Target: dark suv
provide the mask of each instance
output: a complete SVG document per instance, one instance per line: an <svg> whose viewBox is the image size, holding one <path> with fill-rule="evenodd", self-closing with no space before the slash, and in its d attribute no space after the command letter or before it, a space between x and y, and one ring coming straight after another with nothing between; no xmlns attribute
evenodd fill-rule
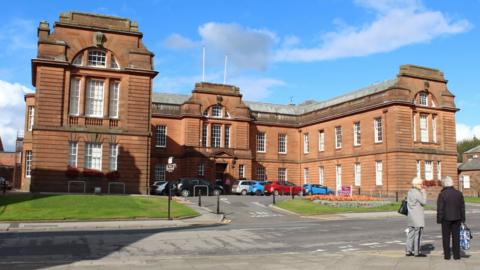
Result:
<svg viewBox="0 0 480 270"><path fill-rule="evenodd" d="M187 197L192 195L197 196L201 192L202 195L217 195L222 193L222 190L219 188L217 188L211 183L208 180L196 178L182 178L177 181L176 186L176 194L182 196Z"/></svg>

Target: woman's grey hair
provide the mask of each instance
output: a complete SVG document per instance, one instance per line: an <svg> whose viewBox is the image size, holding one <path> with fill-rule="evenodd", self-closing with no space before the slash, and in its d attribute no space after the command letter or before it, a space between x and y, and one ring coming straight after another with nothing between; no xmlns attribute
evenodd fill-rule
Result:
<svg viewBox="0 0 480 270"><path fill-rule="evenodd" d="M453 185L453 180L450 176L446 176L442 178L442 185L445 187L452 187Z"/></svg>
<svg viewBox="0 0 480 270"><path fill-rule="evenodd" d="M412 183L412 187L415 187L422 184L423 183L423 179L422 179L419 177L415 177L414 179L413 177Z"/></svg>

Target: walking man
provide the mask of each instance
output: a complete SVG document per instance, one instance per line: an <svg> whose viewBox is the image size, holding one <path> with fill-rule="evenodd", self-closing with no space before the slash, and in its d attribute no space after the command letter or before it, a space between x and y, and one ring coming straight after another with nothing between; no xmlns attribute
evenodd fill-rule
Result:
<svg viewBox="0 0 480 270"><path fill-rule="evenodd" d="M453 256L455 260L460 260L460 227L462 222L465 223L465 204L463 194L453 187L453 181L451 177L447 176L442 179L443 188L438 197L437 202L437 223L442 225L442 235L444 255L444 259L448 260L451 258L450 239L452 239L452 246Z"/></svg>
<svg viewBox="0 0 480 270"><path fill-rule="evenodd" d="M425 227L424 208L427 202L427 195L423 185L423 181L420 177L415 177L412 181L412 189L408 192L407 197L407 202L408 212L407 221L408 231L407 235L406 248L406 256L425 257L427 256L420 252L420 246L424 225Z"/></svg>

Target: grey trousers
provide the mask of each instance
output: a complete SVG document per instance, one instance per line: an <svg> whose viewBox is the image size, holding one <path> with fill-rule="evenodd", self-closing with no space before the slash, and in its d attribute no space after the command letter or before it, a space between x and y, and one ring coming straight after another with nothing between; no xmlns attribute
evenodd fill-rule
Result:
<svg viewBox="0 0 480 270"><path fill-rule="evenodd" d="M406 244L406 253L412 253L417 256L420 252L420 244L422 236L423 231L423 227L408 227L408 230Z"/></svg>

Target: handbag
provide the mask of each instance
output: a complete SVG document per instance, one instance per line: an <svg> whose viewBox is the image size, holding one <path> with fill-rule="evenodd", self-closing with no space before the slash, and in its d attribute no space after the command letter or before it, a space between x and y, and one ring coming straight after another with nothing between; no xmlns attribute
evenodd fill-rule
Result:
<svg viewBox="0 0 480 270"><path fill-rule="evenodd" d="M466 224L462 223L460 229L460 247L464 250L468 250L470 247L470 242L473 237L471 231Z"/></svg>
<svg viewBox="0 0 480 270"><path fill-rule="evenodd" d="M407 202L406 198L402 200L400 207L398 210L398 214L399 213L403 215L408 215L408 209Z"/></svg>

